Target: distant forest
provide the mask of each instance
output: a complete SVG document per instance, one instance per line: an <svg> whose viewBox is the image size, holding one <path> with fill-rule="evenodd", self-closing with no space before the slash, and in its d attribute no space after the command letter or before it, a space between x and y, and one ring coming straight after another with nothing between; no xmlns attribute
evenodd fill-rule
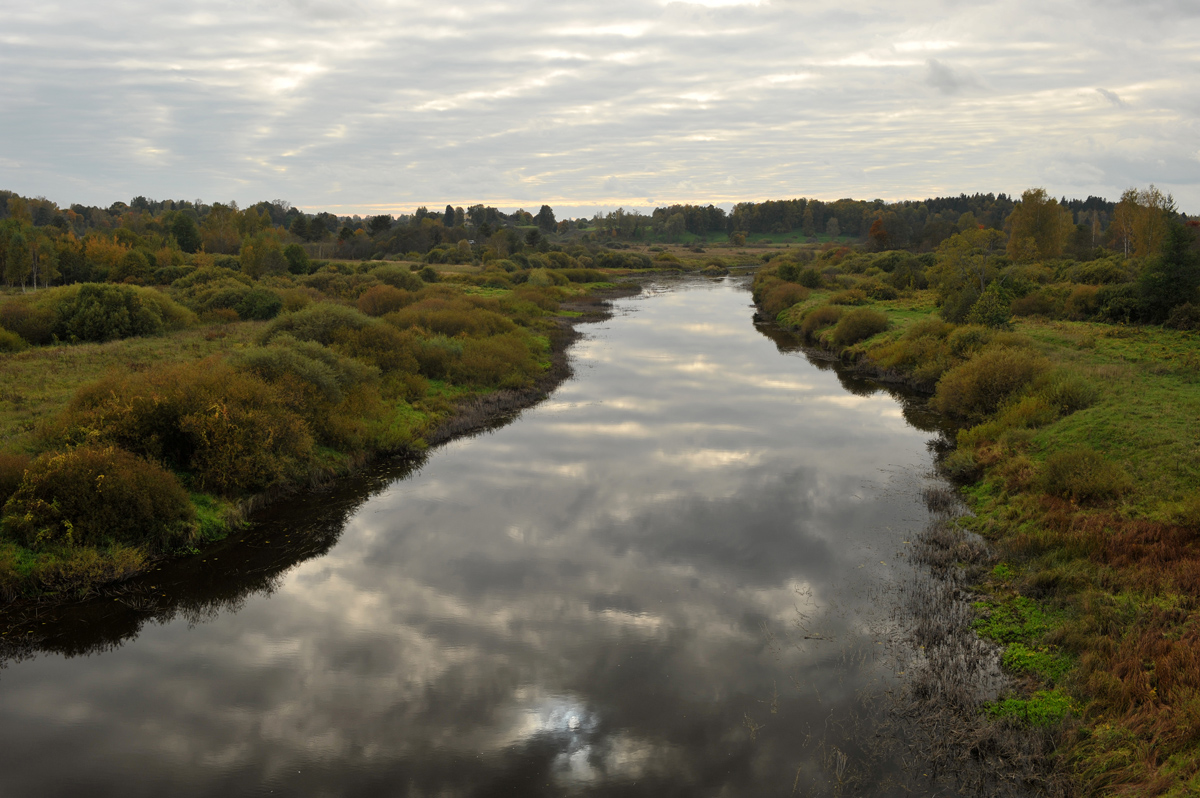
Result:
<svg viewBox="0 0 1200 798"><path fill-rule="evenodd" d="M73 204L65 209L48 199L0 191L0 273L8 287L92 281L159 283L191 253L238 257L240 268L250 273L303 272L314 258L358 260L405 257L433 262L484 262L531 250L545 251L565 244L604 245L619 249L623 243L743 244L776 235L807 243L859 243L876 250L899 249L930 253L952 236L967 229L993 229L1011 233L1013 212L1022 202L1005 194L976 194L889 203L884 201L795 199L739 203L729 211L713 205L670 205L647 214L621 209L589 218L558 219L548 204L533 213L521 209L509 214L483 204L432 211L422 206L409 215L340 216L327 212L307 213L282 200L263 201L241 209L234 203L150 199L141 196L105 208ZM1154 235L1138 234L1138 218L1179 217L1173 201L1153 187L1128 190L1117 203L1099 197L1054 199L1039 189L1031 191L1054 231L1049 245L1039 239L1039 256L1091 259L1115 250L1129 256L1151 254Z"/></svg>

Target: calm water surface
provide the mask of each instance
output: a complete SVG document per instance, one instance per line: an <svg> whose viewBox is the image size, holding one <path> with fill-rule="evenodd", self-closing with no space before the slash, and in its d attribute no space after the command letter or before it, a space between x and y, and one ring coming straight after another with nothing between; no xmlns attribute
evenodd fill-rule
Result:
<svg viewBox="0 0 1200 798"><path fill-rule="evenodd" d="M904 543L927 518L917 496L930 465L929 432L912 427L896 397L839 379L754 326L746 287L727 280L662 282L616 304L612 320L582 327L585 337L571 352L576 374L546 401L503 428L445 446L414 467L396 466L279 509L251 534L134 583L127 596L59 612L33 622L31 656L13 658L0 674L0 795L240 796L761 795L832 794L839 782L873 788L900 772L896 762L868 764L861 721L896 678L887 658L895 581L905 573Z"/></svg>

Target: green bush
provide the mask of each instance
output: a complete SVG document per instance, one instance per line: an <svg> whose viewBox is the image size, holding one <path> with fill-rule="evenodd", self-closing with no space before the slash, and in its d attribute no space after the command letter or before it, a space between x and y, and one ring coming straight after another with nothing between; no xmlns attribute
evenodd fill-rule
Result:
<svg viewBox="0 0 1200 798"><path fill-rule="evenodd" d="M268 326L261 336L260 343L267 344L275 335L287 334L301 341L314 341L327 345L333 343L338 333L344 330L357 330L380 323L355 309L328 302L312 304L296 312L276 317Z"/></svg>
<svg viewBox="0 0 1200 798"><path fill-rule="evenodd" d="M254 288L245 293L233 308L242 320L269 320L276 317L283 308L283 300L279 295L272 291L262 288Z"/></svg>
<svg viewBox="0 0 1200 798"><path fill-rule="evenodd" d="M164 332L165 326L161 311L157 303L147 302L132 287L103 284L82 284L73 297L64 297L58 307L58 317L53 331L61 340L99 342L138 336L156 335Z"/></svg>
<svg viewBox="0 0 1200 798"><path fill-rule="evenodd" d="M439 281L439 276L437 271L430 266L425 266L418 273L421 280L425 283L435 283Z"/></svg>
<svg viewBox="0 0 1200 798"><path fill-rule="evenodd" d="M801 322L800 331L804 338L811 340L818 331L836 323L842 315L842 308L832 305L825 305L816 308L805 314Z"/></svg>
<svg viewBox="0 0 1200 798"><path fill-rule="evenodd" d="M1099 452L1087 447L1079 447L1056 452L1048 456L1040 475L1042 489L1048 494L1081 502L1099 501L1116 497L1128 491L1132 485L1132 480L1120 467L1107 461Z"/></svg>
<svg viewBox="0 0 1200 798"><path fill-rule="evenodd" d="M887 316L882 312L869 308L858 308L842 314L832 333L833 342L839 346L849 346L872 336L887 329L889 322Z"/></svg>
<svg viewBox="0 0 1200 798"><path fill-rule="evenodd" d="M940 412L963 417L979 417L993 413L1011 397L1048 369L1049 365L1046 359L1024 348L1005 346L986 348L967 361L947 371L939 381L931 404Z"/></svg>
<svg viewBox="0 0 1200 798"><path fill-rule="evenodd" d="M822 284L822 277L820 272L814 268L807 268L800 271L797 276L797 282L803 286L812 289L820 288Z"/></svg>
<svg viewBox="0 0 1200 798"><path fill-rule="evenodd" d="M292 382L299 381L312 388L331 404L341 403L347 389L359 383L378 381L379 372L353 358L345 357L315 341L301 341L289 335L282 334L273 337L268 345L238 352L229 360L235 367L252 373L268 382L277 383L292 378Z"/></svg>
<svg viewBox="0 0 1200 798"><path fill-rule="evenodd" d="M5 505L3 527L5 534L34 550L60 546L103 546L114 543L143 546L153 551L165 550L189 539L195 532L195 513L187 494L173 474L130 453L114 447L81 447L62 452L45 453L30 465L21 484Z"/></svg>
<svg viewBox="0 0 1200 798"><path fill-rule="evenodd" d="M309 273L312 264L306 251L300 244L292 243L283 248L283 254L288 266L288 272L299 275Z"/></svg>
<svg viewBox="0 0 1200 798"><path fill-rule="evenodd" d="M1193 331L1200 330L1200 306L1187 302L1173 308L1163 325L1172 329Z"/></svg>
<svg viewBox="0 0 1200 798"><path fill-rule="evenodd" d="M6 329L0 329L0 353L9 353L18 352L28 348L29 344L19 335Z"/></svg>
<svg viewBox="0 0 1200 798"><path fill-rule="evenodd" d="M415 292L420 290L423 286L422 280L412 270L396 264L387 264L371 269L369 274L381 283L403 291Z"/></svg>
<svg viewBox="0 0 1200 798"><path fill-rule="evenodd" d="M435 335L420 341L420 345L415 352L421 375L430 379L444 379L449 372L451 367L463 354L463 341L449 338L443 335Z"/></svg>

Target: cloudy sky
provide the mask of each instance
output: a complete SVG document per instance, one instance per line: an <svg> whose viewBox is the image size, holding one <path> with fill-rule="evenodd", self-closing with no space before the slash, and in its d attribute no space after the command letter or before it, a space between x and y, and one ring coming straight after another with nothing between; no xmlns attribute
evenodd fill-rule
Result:
<svg viewBox="0 0 1200 798"><path fill-rule="evenodd" d="M899 199L1044 186L1054 195L1116 197L1124 187L1154 184L1173 193L1184 211L1200 210L1200 5L1194 0L1050 0L883 2L871 0L540 1L238 0L234 2L0 0L0 187L57 201L105 205L137 195L246 202L282 197L303 208L365 213L480 202L508 208L549 203L563 213L688 201L719 203L799 196Z"/></svg>

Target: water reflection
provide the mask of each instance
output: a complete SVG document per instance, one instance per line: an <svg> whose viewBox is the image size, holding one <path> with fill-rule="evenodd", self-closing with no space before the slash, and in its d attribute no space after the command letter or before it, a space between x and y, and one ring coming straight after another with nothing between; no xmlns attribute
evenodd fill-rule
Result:
<svg viewBox="0 0 1200 798"><path fill-rule="evenodd" d="M441 448L421 464L402 464L279 509L264 526L192 562L175 564L131 585L126 595L26 622L0 681L0 742L13 765L0 774L0 793L67 794L86 784L88 794L507 795L771 794L835 788L826 731L853 718L891 676L884 643L891 625L886 588L906 566L898 555L908 530L925 520L915 490L929 464L921 418L904 400L806 359L786 336L750 325L749 294L734 282L665 282L618 304L614 319L591 327L572 353L577 375L518 423ZM869 774L875 785L900 766L874 763ZM837 743L862 759L848 728Z"/></svg>

